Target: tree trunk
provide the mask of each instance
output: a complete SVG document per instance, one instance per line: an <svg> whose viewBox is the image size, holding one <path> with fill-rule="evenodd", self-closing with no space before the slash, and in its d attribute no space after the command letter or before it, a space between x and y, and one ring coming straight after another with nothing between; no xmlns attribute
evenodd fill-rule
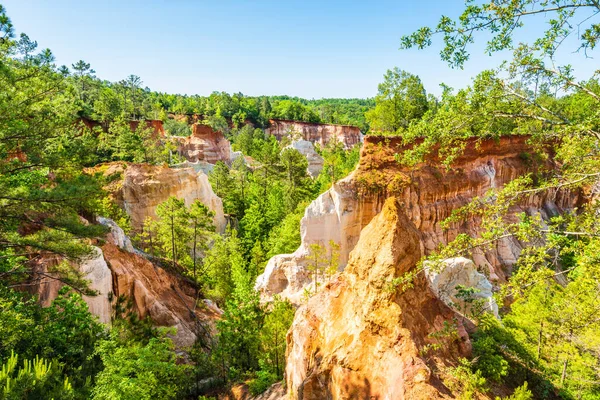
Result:
<svg viewBox="0 0 600 400"><path fill-rule="evenodd" d="M194 227L193 246L193 271L194 279L197 283L196 268L197 264L196 257L197 237L197 225L198 224L194 223Z"/></svg>
<svg viewBox="0 0 600 400"><path fill-rule="evenodd" d="M276 368L276 372L278 379L280 375L279 372L279 364L278 345L278 335L277 326L275 329L275 354Z"/></svg>
<svg viewBox="0 0 600 400"><path fill-rule="evenodd" d="M540 360L541 356L542 339L543 335L543 319L540 323L538 335L537 357L537 360Z"/></svg>
<svg viewBox="0 0 600 400"><path fill-rule="evenodd" d="M561 387L564 387L564 382L566 378L567 373L568 361L568 357L564 362L560 381Z"/></svg>
<svg viewBox="0 0 600 400"><path fill-rule="evenodd" d="M174 217L175 216L171 215L171 227L172 255L173 268L175 269L176 267L176 257L175 242L174 223Z"/></svg>

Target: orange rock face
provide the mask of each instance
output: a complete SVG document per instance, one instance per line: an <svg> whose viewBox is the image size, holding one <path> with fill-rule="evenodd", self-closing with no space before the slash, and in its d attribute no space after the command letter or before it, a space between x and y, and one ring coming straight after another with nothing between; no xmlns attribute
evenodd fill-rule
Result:
<svg viewBox="0 0 600 400"><path fill-rule="evenodd" d="M403 206L394 198L389 198L381 211L361 233L359 242L352 253L346 270L298 310L288 337L286 376L288 391L292 399L387 399L391 400L443 398L433 383L432 373L419 351L432 340L428 335L443 328L444 322L454 318L454 313L432 294L424 278L417 278L412 289L403 292L391 284L392 280L413 269L423 253L419 231L409 219ZM460 338L448 341L443 345L446 359L469 353L470 345L466 333L459 327Z"/></svg>
<svg viewBox="0 0 600 400"><path fill-rule="evenodd" d="M364 142L358 167L351 175L339 182L309 205L301 222L302 245L292 255L279 255L269 260L264 273L257 279L257 288L266 296L280 294L297 302L305 286L310 283L310 276L305 266L310 244L318 243L327 246L330 239L340 244L340 268L344 266L359 237L361 231L380 211L386 199L394 195L405 208L408 218L420 232L424 254L428 254L462 233L473 235L480 233L480 220L472 218L454 224L447 230L442 229L442 222L450 216L454 210L466 205L476 197L484 196L489 189L502 187L509 182L528 173L539 173L556 168L551 159L537 161L527 137L521 136L503 137L497 140L469 141L463 154L447 169L442 165L435 152L424 163L411 168L399 165L395 157L406 149L402 146L401 139L367 136ZM491 281L505 281L524 245L513 237L500 239L490 251L473 253L474 264L489 271ZM578 205L582 200L580 192L564 191L534 194L523 200L510 211L516 213L523 212L548 218Z"/></svg>
<svg viewBox="0 0 600 400"><path fill-rule="evenodd" d="M183 199L188 207L195 199L199 200L215 213L214 222L218 232L224 232L226 223L223 211L222 200L213 192L207 176L202 171L197 172L192 168L169 168L165 166L157 166L145 164L131 164L120 162L116 162L95 167L94 171L101 170L106 177L119 175L119 179L114 180L107 189L112 193L116 200L125 210L131 218L132 229L140 231L146 217L155 217L155 211L157 206L172 196Z"/></svg>
<svg viewBox="0 0 600 400"><path fill-rule="evenodd" d="M158 137L164 137L165 133L162 120L144 120L146 127L152 129L154 134ZM133 132L139 127L140 121L134 120L129 121L130 128Z"/></svg>
<svg viewBox="0 0 600 400"><path fill-rule="evenodd" d="M193 345L198 335L205 333L204 329L211 330L212 322L219 315L208 307L198 308L195 304L195 290L187 281L155 265L148 260L140 256L123 250L111 243L107 243L102 248L104 257L112 272L113 282L113 291L115 298L123 294L132 300L136 311L141 318L149 316L156 326L177 327L177 332L173 338L175 345L179 347L185 347Z"/></svg>
<svg viewBox="0 0 600 400"><path fill-rule="evenodd" d="M296 139L303 139L312 142L313 144L317 143L323 146L333 140L343 143L345 148L348 149L361 142L361 133L358 127L346 125L323 124L284 120L269 120L270 126L265 133L273 135L280 141L283 137L300 136Z"/></svg>
<svg viewBox="0 0 600 400"><path fill-rule="evenodd" d="M190 162L194 162L204 161L214 165L218 161L222 161L228 164L231 160L231 149L229 141L224 137L223 133L219 131L215 132L212 128L206 125L196 123L192 125L192 133L189 137L179 139L178 149L178 153Z"/></svg>

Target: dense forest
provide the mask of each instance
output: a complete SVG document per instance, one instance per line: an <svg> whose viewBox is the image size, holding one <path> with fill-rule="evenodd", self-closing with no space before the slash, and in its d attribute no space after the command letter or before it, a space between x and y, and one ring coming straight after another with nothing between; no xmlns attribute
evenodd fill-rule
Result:
<svg viewBox="0 0 600 400"><path fill-rule="evenodd" d="M80 116L103 122L113 121L117 118L124 116L129 119L155 119L166 120L168 114L198 115L216 128L231 125L237 128L249 121L258 127L264 128L268 126L269 119L284 119L318 123L342 124L359 126L364 132L369 129L364 113L375 105L373 99L328 99L310 100L286 96L271 96L249 97L240 93L230 94L223 92L215 92L206 97L171 94L156 92L144 86L141 78L133 74L118 82L110 82L99 79L90 65L82 60L72 66L72 80Z"/></svg>
<svg viewBox="0 0 600 400"><path fill-rule="evenodd" d="M446 225L474 218L481 221L482 235L462 234L420 264L419 268L394 284L408 286L429 265L441 266L444 259L488 249L501 238L513 237L526 246L508 280L501 283L494 294L500 307L499 319L483 311L471 288L461 288L460 297L471 306L466 314L476 328L471 333L473 357L458 359L444 383L464 399L487 398L499 388L511 388L507 399L555 398L600 399L600 275L597 182L600 172L600 71L579 80L569 65L557 66L565 38L578 30L577 51L593 54L600 36L600 25L593 20L600 8L596 0L512 0L475 5L470 0L458 21L444 16L436 28L425 27L401 39L402 48L425 48L438 38L443 42L442 59L458 69L469 61L469 47L478 36L487 38L487 52L513 51L513 58L497 70L483 71L464 89L445 88L439 98L427 93L419 77L396 67L387 71L374 99L331 99L309 100L285 96L249 96L216 92L207 97L158 93L144 87L141 78L131 75L119 82L103 81L84 60L68 67L57 66L50 50L41 50L26 34L16 35L7 11L0 5L0 366L0 399L207 399L233 384L244 383L257 395L285 377L286 334L294 318L295 307L283 298L264 303L253 286L271 256L293 252L300 244L300 221L308 204L357 167L360 148L345 149L339 142L316 148L325 165L318 177L308 176L306 156L265 133L269 119L355 125L367 134L399 137L410 148L395 158L405 168L421 165L432 151L439 151L441 167L449 169L465 148L467 138L494 139L508 135L526 135L535 152L521 155L530 165L543 165L551 153L557 170L539 169L489 193L454 213ZM174 349L171 329L155 327L150 319L138 317L127 298L115 299L110 328L93 317L81 296L95 294L74 267L108 231L94 222L97 215L114 219L149 260L191 282L200 298L211 299L223 312L214 335L202 334L191 349ZM229 219L226 234L216 234L211 211L198 200L189 206L175 196L157 206L156 219L146 220L142 231L132 231L128 217L106 190L107 177L89 172L91 167L114 161L176 166L183 161L176 153L172 137L190 135L190 125L172 115L189 115L225 134L233 149L248 157L215 164L208 178ZM593 199L569 213L546 218L509 211L533 193L556 194L559 190L583 191ZM35 266L51 254L60 258L50 276L63 286L55 300L45 308L29 290L43 274ZM531 43L513 43L513 33L531 14L552 14L547 30ZM338 268L335 242L328 249L312 246L313 276L331 277ZM130 120L163 120L167 137L159 138L143 123L132 130ZM88 130L81 118L98 122L98 126ZM453 336L458 333L450 327L439 335Z"/></svg>

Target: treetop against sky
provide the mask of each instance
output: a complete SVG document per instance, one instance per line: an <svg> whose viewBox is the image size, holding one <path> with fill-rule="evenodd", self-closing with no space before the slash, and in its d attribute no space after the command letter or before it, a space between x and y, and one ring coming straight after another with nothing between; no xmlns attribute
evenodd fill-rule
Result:
<svg viewBox="0 0 600 400"><path fill-rule="evenodd" d="M303 1L217 2L182 0L172 1L122 1L110 0L99 2L68 0L47 1L41 0L2 0L18 32L25 32L41 46L51 48L59 64L70 65L82 59L91 64L101 78L117 82L130 74L139 75L152 90L174 93L207 95L214 91L239 92L249 95L270 95L285 94L308 98L335 97L373 97L385 71L395 66L414 74L419 75L429 93L442 94L439 84L443 82L454 88L464 87L480 70L497 66L503 57L489 57L482 51L473 51L471 59L462 70L449 68L439 57L440 45L424 50L399 50L401 35L410 33L420 27L436 25L441 14L457 18L464 6L463 0L349 2L345 1ZM527 26L517 36L530 37L537 26ZM583 63L584 56L568 54L570 63ZM478 46L484 47L483 40L478 40Z"/></svg>

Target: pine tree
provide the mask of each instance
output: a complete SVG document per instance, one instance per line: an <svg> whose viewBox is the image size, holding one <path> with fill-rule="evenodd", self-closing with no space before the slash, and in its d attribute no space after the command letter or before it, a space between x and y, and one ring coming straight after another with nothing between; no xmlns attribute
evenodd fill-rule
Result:
<svg viewBox="0 0 600 400"><path fill-rule="evenodd" d="M156 224L156 241L160 244L161 256L170 258L173 268L177 268L178 262L182 263L188 261L189 257L188 246L191 236L189 221L189 214L186 208L184 201L171 196L164 202L158 205L156 209L156 213L158 218Z"/></svg>
<svg viewBox="0 0 600 400"><path fill-rule="evenodd" d="M269 309L265 316L265 320L260 332L261 352L261 360L263 365L267 365L270 372L274 373L277 379L282 379L285 365L286 335L293 321L295 310L291 303L287 300L282 300L276 296L272 303L269 305Z"/></svg>
<svg viewBox="0 0 600 400"><path fill-rule="evenodd" d="M195 200L191 205L188 212L189 219L191 227L192 258L193 268L193 276L195 281L198 281L197 272L197 263L201 252L204 253L208 248L209 242L215 229L213 222L214 212L210 211L207 207L198 200Z"/></svg>
<svg viewBox="0 0 600 400"><path fill-rule="evenodd" d="M311 274L313 279L314 285L314 292L318 291L319 283L319 275L323 276L326 267L328 263L325 247L318 243L314 243L309 245L309 253L307 257L307 264L306 268Z"/></svg>

